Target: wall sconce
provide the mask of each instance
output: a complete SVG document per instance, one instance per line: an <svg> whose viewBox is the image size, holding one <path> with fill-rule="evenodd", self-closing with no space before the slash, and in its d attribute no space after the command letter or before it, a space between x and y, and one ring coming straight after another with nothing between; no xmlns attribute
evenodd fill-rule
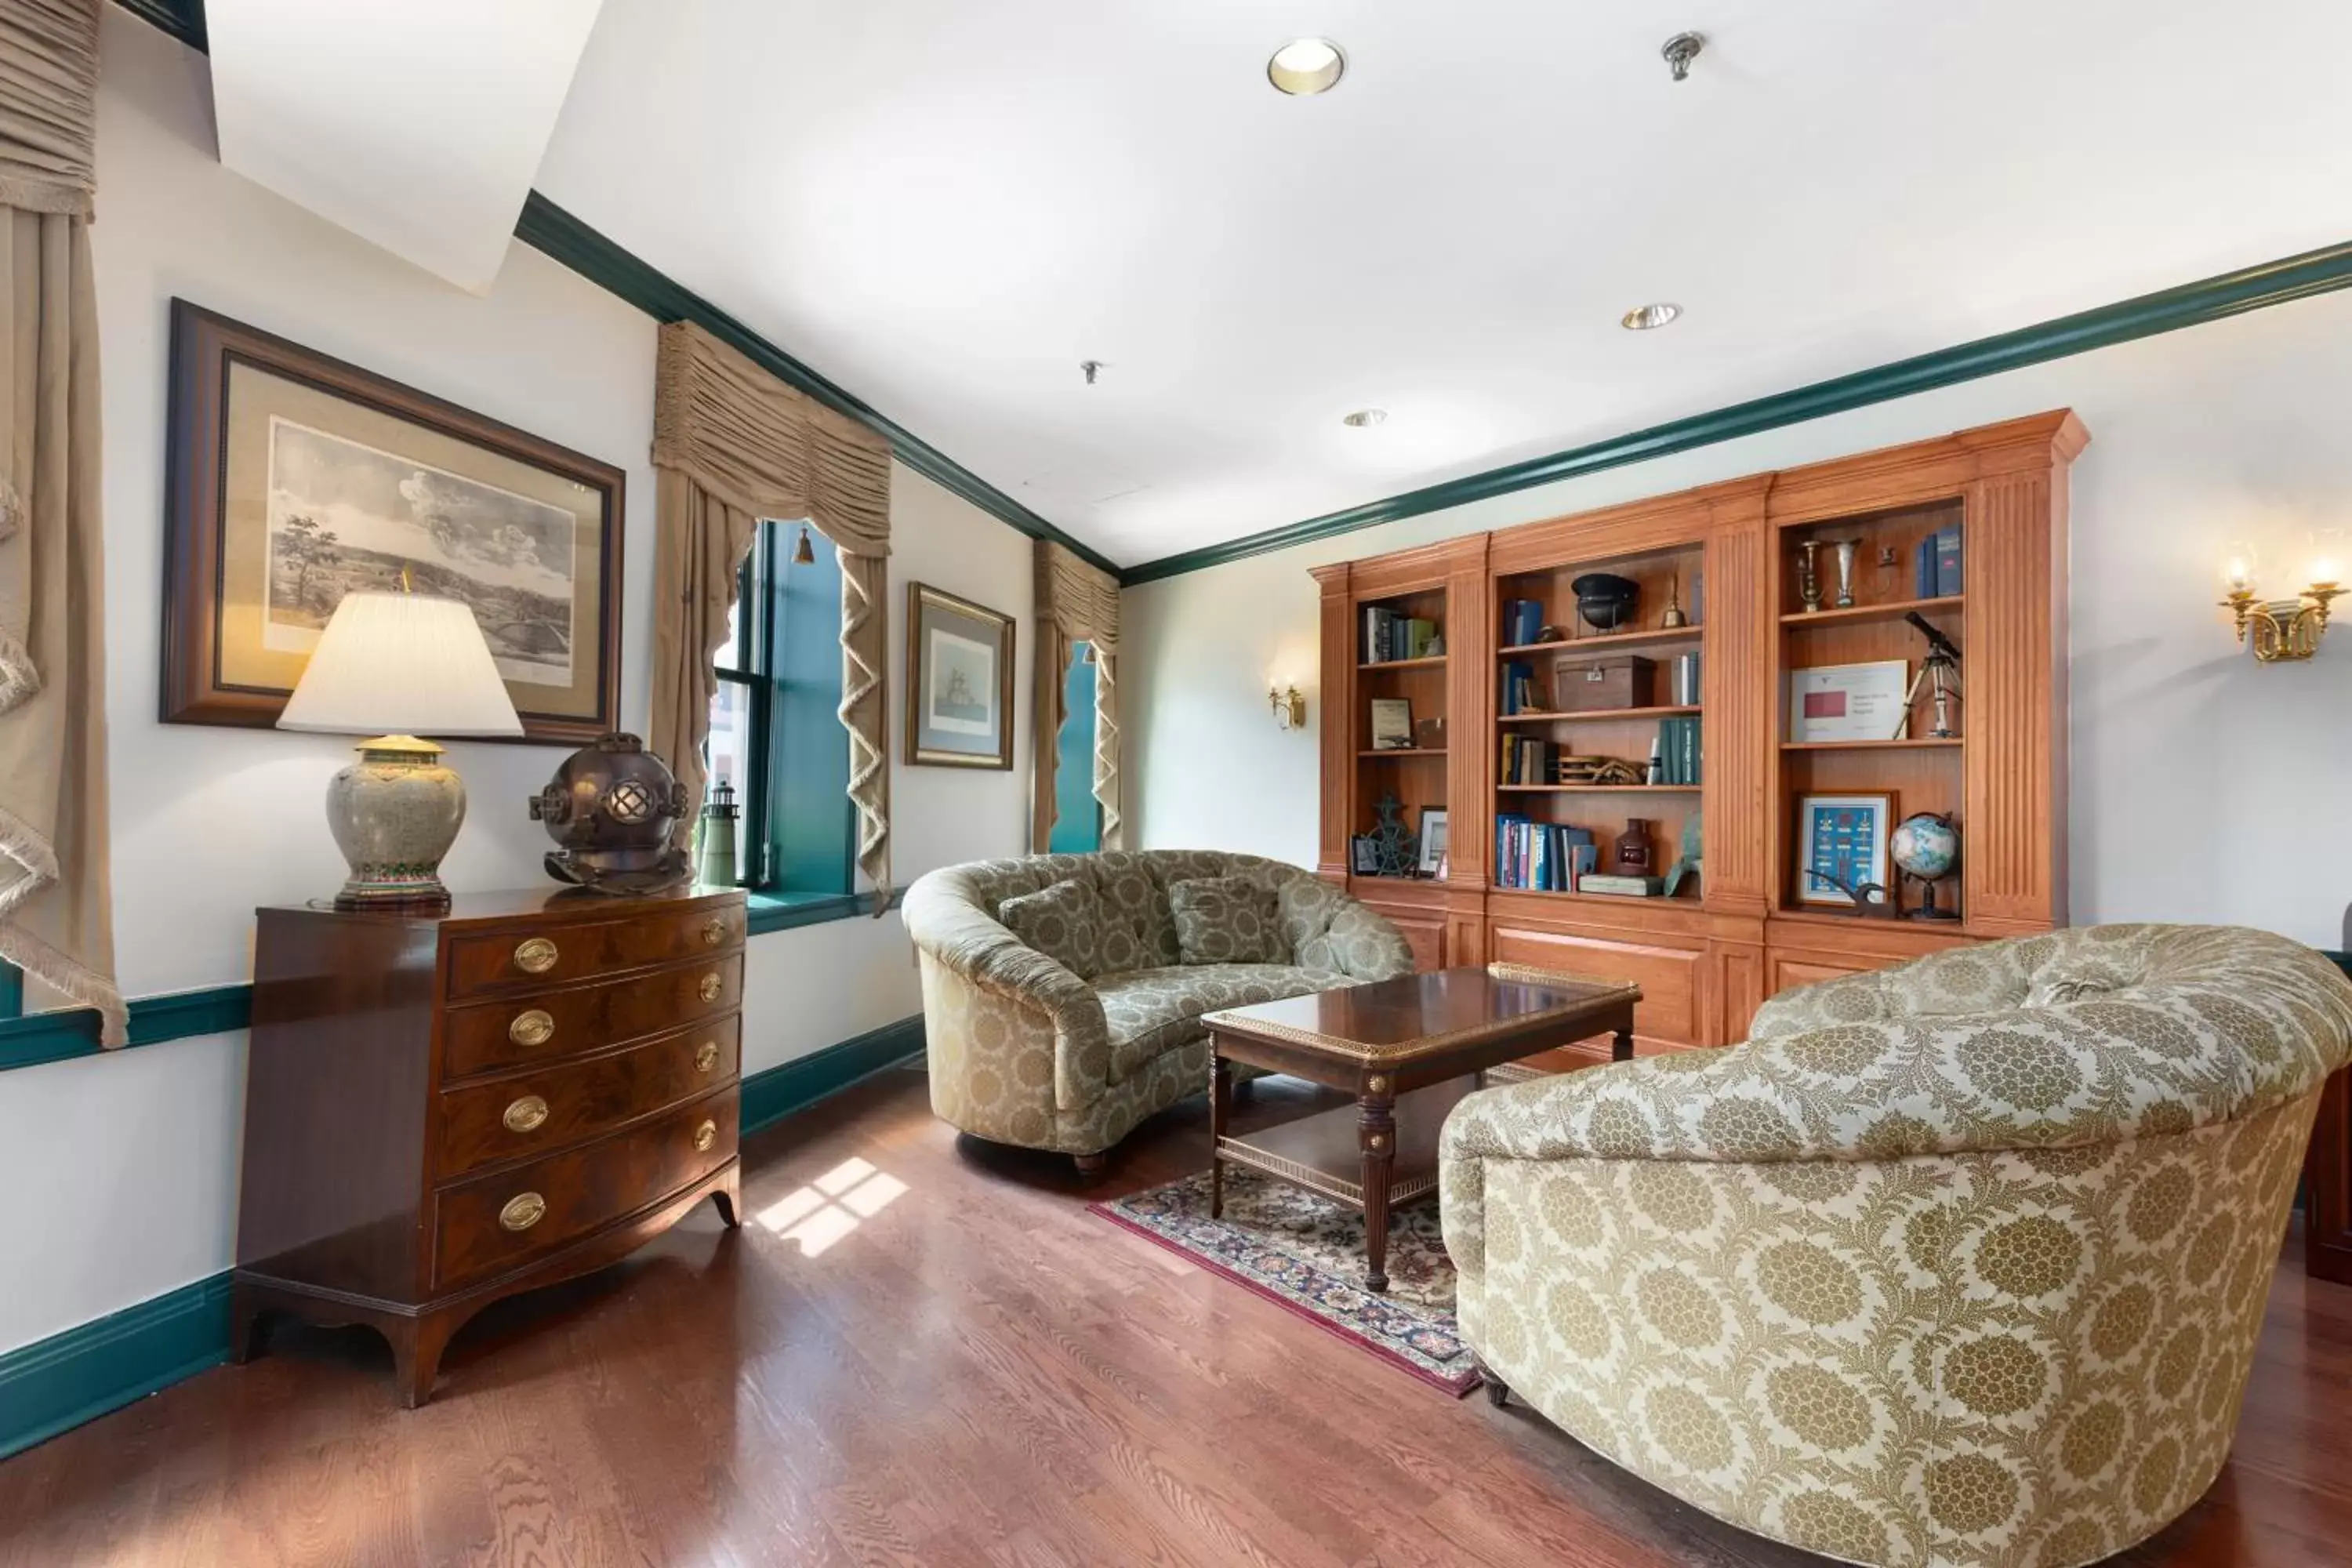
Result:
<svg viewBox="0 0 2352 1568"><path fill-rule="evenodd" d="M2254 586L2258 557L2251 545L2240 541L2231 546L2221 572L2226 595L2221 606L2232 611L2239 644L2251 647L2259 663L2305 661L2316 654L2327 626L2329 602L2346 591L2339 585L2336 547L2341 531L2325 531L2313 534L2316 553L2310 570L2311 581L2297 599L2260 601Z"/></svg>
<svg viewBox="0 0 2352 1568"><path fill-rule="evenodd" d="M1270 685L1267 695L1270 707L1278 728L1286 731L1303 728L1307 718L1307 700L1293 683L1279 691Z"/></svg>

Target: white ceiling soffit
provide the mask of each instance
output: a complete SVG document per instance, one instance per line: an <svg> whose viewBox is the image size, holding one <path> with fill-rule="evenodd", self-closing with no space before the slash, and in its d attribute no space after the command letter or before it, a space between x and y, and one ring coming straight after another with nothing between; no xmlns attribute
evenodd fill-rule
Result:
<svg viewBox="0 0 2352 1568"><path fill-rule="evenodd" d="M2352 6L2335 0L2148 4L2147 0L1977 0L1937 6L1870 0L1473 1L1204 0L1148 5L1055 0L643 0L605 9L536 181L551 199L1116 561L1137 563L2352 237L2352 96L2326 62L2352 58ZM1283 97L1265 79L1270 53L1298 35L1328 35L1347 51L1346 77L1322 97ZM1660 47L1685 27L1708 38L1686 81L1673 82ZM1627 309L1661 300L1686 312L1663 331L1622 331ZM1387 420L1351 430L1341 416L1369 406Z"/></svg>
<svg viewBox="0 0 2352 1568"><path fill-rule="evenodd" d="M478 294L488 292L603 0L206 0L205 16L222 163L452 283Z"/></svg>

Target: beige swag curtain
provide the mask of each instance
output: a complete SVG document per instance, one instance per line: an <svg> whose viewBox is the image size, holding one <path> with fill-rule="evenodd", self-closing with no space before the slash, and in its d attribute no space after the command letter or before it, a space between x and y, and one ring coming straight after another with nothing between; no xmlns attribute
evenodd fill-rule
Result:
<svg viewBox="0 0 2352 1568"><path fill-rule="evenodd" d="M1058 543L1040 539L1035 544L1035 603L1039 634L1034 662L1036 704L1033 733L1033 853L1045 853L1056 817L1055 783L1058 733L1066 717L1065 679L1077 642L1089 643L1096 664L1096 725L1092 793L1103 810L1101 848L1121 848L1117 687L1120 603L1118 581Z"/></svg>
<svg viewBox="0 0 2352 1568"><path fill-rule="evenodd" d="M113 974L108 847L108 789L104 705L99 353L89 231L93 206L99 0L0 0L0 956L61 997L100 1012L102 1045L124 1044L127 1013Z"/></svg>
<svg viewBox="0 0 2352 1568"><path fill-rule="evenodd" d="M848 792L859 819L858 865L877 889L876 913L887 907L889 889L885 608L889 532L889 447L875 432L794 391L696 324L674 321L660 330L653 462L657 471L656 619L649 747L664 757L698 805L705 777L700 755L717 684L712 659L725 637L738 575L761 519L805 520L835 545L843 569L844 694L839 714L852 742Z"/></svg>

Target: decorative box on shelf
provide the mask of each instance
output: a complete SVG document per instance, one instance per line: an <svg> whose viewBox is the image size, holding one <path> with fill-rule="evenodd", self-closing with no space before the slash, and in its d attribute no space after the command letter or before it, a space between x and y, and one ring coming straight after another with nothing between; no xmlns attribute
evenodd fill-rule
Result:
<svg viewBox="0 0 2352 1568"><path fill-rule="evenodd" d="M736 889L688 889L635 898L571 889L457 897L443 916L268 908L258 913L231 1350L237 1362L251 1354L257 1321L269 1313L376 1328L392 1343L401 1401L413 1408L429 1396L444 1346L458 1326L492 1300L604 1266L635 1249L710 1196L727 1225L736 1224L740 1006L743 986L744 895Z"/></svg>

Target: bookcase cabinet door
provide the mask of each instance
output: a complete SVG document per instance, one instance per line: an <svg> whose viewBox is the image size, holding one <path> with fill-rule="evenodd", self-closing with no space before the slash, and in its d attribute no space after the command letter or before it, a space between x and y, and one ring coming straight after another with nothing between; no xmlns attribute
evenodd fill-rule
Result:
<svg viewBox="0 0 2352 1568"><path fill-rule="evenodd" d="M1646 1054L1702 1044L1704 947L1685 949L1591 934L1498 923L1489 929L1490 961L1522 964L1559 973L1633 982L1642 988L1643 999L1635 1008L1636 1053Z"/></svg>

